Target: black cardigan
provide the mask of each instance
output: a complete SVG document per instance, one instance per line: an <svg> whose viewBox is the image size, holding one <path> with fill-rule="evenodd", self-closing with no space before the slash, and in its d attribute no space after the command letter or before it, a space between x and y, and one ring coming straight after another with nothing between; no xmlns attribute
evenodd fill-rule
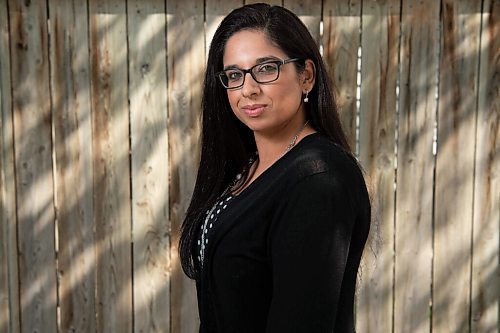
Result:
<svg viewBox="0 0 500 333"><path fill-rule="evenodd" d="M296 332L354 332L354 298L356 278L361 256L368 235L370 220L370 203L362 174L356 162L338 146L325 137L317 133L305 137L289 152L269 168L235 198L221 215L211 231L210 242L206 248L204 265L200 279L196 282L201 325L200 332L236 333L253 332L291 333Z"/></svg>

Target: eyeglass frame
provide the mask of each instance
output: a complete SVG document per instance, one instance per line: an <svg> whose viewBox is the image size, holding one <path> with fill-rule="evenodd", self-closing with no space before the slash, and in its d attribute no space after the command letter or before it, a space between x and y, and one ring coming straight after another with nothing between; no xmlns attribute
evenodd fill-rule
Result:
<svg viewBox="0 0 500 333"><path fill-rule="evenodd" d="M246 74L250 74L254 81L260 84L264 84L273 82L279 79L280 73L280 67L285 64L297 61L304 60L301 58L289 58L283 60L279 59L273 60L267 60L261 63L259 63L247 69L234 68L234 70L240 70L243 74L243 80L241 84L237 86L233 87L227 87L224 83L221 76L223 73L225 76L225 72L233 68L230 68L220 71L215 74L218 78L222 85L226 90L233 90L241 88L245 84ZM274 63L278 65L277 71L278 71L276 78L269 81L262 82L256 79L253 72L254 67L255 68L269 63Z"/></svg>

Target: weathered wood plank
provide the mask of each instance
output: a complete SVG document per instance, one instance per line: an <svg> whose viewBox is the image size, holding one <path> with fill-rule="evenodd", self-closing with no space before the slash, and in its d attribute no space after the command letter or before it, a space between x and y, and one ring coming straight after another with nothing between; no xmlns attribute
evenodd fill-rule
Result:
<svg viewBox="0 0 500 333"><path fill-rule="evenodd" d="M134 278L133 294L134 298L134 332L168 332L170 328L170 254L170 231L168 203L169 199L169 187L167 117L167 99L166 28L165 3L161 1L128 0L128 17L130 104L131 123L132 201L133 258Z"/></svg>
<svg viewBox="0 0 500 333"><path fill-rule="evenodd" d="M320 26L322 5L321 1L313 0L283 0L283 6L295 13L307 27L309 31L313 37L319 48L320 42Z"/></svg>
<svg viewBox="0 0 500 333"><path fill-rule="evenodd" d="M332 0L324 2L323 15L324 26L323 39L324 51L323 56L327 64L335 86L336 100L339 110L341 121L349 143L350 147L354 150L356 146L356 124L357 108L356 103L357 81L357 68L358 50L360 46L361 10L361 0Z"/></svg>
<svg viewBox="0 0 500 333"><path fill-rule="evenodd" d="M168 127L170 151L170 213L172 233L171 241L172 279L171 298L172 332L198 332L198 317L194 282L186 278L181 269L178 256L178 244L180 227L191 196L194 185L199 158L199 146L201 93L204 65L204 33L203 4L195 0L184 0L186 1L167 2L167 29L168 71L168 99L169 121ZM178 40L185 41L179 44Z"/></svg>
<svg viewBox="0 0 500 333"><path fill-rule="evenodd" d="M206 23L205 44L205 59L208 58L208 54L210 46L214 33L224 17L232 11L232 10L242 6L243 4L243 0L205 0L205 19Z"/></svg>
<svg viewBox="0 0 500 333"><path fill-rule="evenodd" d="M362 47L360 121L360 161L365 169L372 199L372 222L370 235L362 263L362 274L358 297L357 320L357 329L361 332L391 332L393 316L393 293L394 203L394 187L395 175L394 164L396 109L396 86L400 21L400 4L398 0L364 0L362 6Z"/></svg>
<svg viewBox="0 0 500 333"><path fill-rule="evenodd" d="M92 43L88 41L86 2L49 0L51 58L47 58L46 4L12 0L0 3L0 253L0 332L19 332L21 318L24 331L56 331L53 182L57 185L59 252L60 331L76 330L129 332L133 330L152 331L193 332L197 330L196 304L192 282L184 278L179 268L177 254L178 229L191 194L198 154L198 118L203 52L222 17L243 1L206 0L207 35L203 41L203 12L199 1L168 2L168 104L166 86L164 2L128 0L128 11L123 0L91 1L90 35ZM339 88L341 114L352 144L355 139L356 54L359 44L360 11L363 7L363 57L360 158L372 183L375 221L364 260L357 312L358 331L393 331L410 332L428 331L429 269L429 227L431 178L430 125L433 120L434 48L439 1L403 1L397 189L394 203L393 181L394 117L398 21L396 1L353 0L345 1L324 1L324 53ZM496 331L498 323L498 242L500 201L498 154L499 118L498 65L499 0L483 0L482 35L479 41L481 1L447 1L443 1L443 22L436 197L436 215L432 328L433 332L465 331L480 332ZM288 1L284 4L306 19L313 8L302 2ZM52 180L51 108L55 138L56 180ZM127 96L131 105L132 176L130 172ZM89 103L88 80L92 80L92 118ZM169 213L172 219L173 238L169 241ZM167 167L170 162L172 182L167 184ZM134 290L131 284L132 258L134 262ZM127 64L127 19L130 51ZM171 112L167 131L165 108ZM133 252L131 248L130 229L134 232Z"/></svg>
<svg viewBox="0 0 500 333"><path fill-rule="evenodd" d="M127 60L126 13L125 2L118 0L89 0L91 71L92 125L93 172L94 176L94 215L97 267L96 295L97 315L97 332L131 332L133 328L132 285L130 180L129 157L129 112L127 102L128 93L127 80L128 67Z"/></svg>
<svg viewBox="0 0 500 333"><path fill-rule="evenodd" d="M417 2L407 0L403 2L402 15L400 62L400 92L399 111L397 181L395 242L394 332L430 332L430 314L432 276L433 178L434 163L433 148L434 127L436 119L437 99L436 101L439 40L439 2L428 0Z"/></svg>
<svg viewBox="0 0 500 333"><path fill-rule="evenodd" d="M53 104L54 142L56 171L58 223L58 272L59 284L60 330L66 332L94 332L96 323L95 310L95 255L93 229L93 207L92 146L89 68L87 3L82 1L50 0L49 11L51 18L50 44L51 96Z"/></svg>
<svg viewBox="0 0 500 333"><path fill-rule="evenodd" d="M471 241L472 228L474 145L476 114L476 96L478 92L478 63L481 5L481 1L459 1L443 0L442 5L442 24L438 119L435 210L433 290L432 331L437 333L444 332L469 332L470 293Z"/></svg>
<svg viewBox="0 0 500 333"><path fill-rule="evenodd" d="M494 332L498 330L499 316L500 281L498 265L499 261L500 199L500 160L499 153L500 134L499 130L500 118L500 24L500 0L487 0L483 4L479 82L478 93L478 107L476 139L474 198L473 235L472 293L471 306L472 324L471 333Z"/></svg>
<svg viewBox="0 0 500 333"><path fill-rule="evenodd" d="M16 212L15 165L14 154L14 137L12 111L11 80L10 74L11 68L9 47L9 22L7 8L7 2L0 2L0 9L0 54L0 180L0 310L0 333L16 333L20 332L18 273L18 259L16 229L17 225Z"/></svg>
<svg viewBox="0 0 500 333"><path fill-rule="evenodd" d="M57 332L56 311L57 296L54 227L55 216L54 201L51 125L51 106L48 88L49 74L47 30L47 10L45 2L28 2L16 0L10 0L8 4L10 21L11 52L15 145L16 184L19 252L19 276L21 304L21 319L23 332Z"/></svg>

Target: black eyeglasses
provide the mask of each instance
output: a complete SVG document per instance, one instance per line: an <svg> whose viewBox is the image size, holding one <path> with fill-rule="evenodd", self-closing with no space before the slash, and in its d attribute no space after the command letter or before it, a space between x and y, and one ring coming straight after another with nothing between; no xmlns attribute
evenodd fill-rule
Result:
<svg viewBox="0 0 500 333"><path fill-rule="evenodd" d="M299 58L292 58L284 60L273 60L260 63L248 69L241 69L235 68L227 69L217 73L216 74L223 86L227 89L236 89L241 87L244 85L246 74L250 73L253 79L258 83L269 83L275 81L279 78L280 70L280 66L292 62L302 60Z"/></svg>

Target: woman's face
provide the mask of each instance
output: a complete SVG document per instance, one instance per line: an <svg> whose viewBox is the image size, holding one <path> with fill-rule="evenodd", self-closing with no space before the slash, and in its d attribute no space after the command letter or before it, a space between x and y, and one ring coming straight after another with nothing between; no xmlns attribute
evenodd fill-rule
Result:
<svg viewBox="0 0 500 333"><path fill-rule="evenodd" d="M228 97L231 108L237 118L252 130L263 134L278 133L290 127L296 130L305 120L305 110L302 101L302 96L308 88L308 83L304 79L305 73L297 73L295 65L293 62L279 66L279 77L276 81L268 83L257 83L250 74L246 72L243 86L233 90L227 90ZM269 60L285 60L289 57L279 48L272 44L263 32L252 30L243 30L232 35L227 42L224 53L223 60L224 69L231 68L246 69Z"/></svg>

